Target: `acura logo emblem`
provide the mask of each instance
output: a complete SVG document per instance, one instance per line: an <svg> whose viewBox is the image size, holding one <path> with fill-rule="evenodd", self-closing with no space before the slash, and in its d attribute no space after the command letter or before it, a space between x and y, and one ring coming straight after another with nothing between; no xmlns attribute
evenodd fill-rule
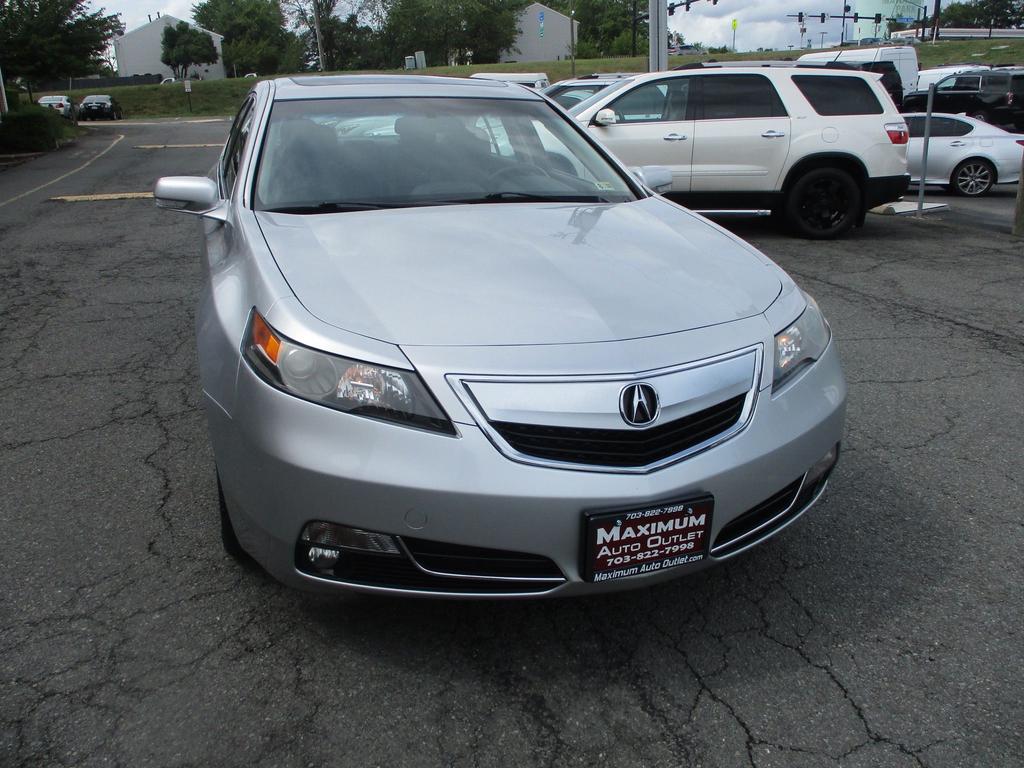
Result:
<svg viewBox="0 0 1024 768"><path fill-rule="evenodd" d="M657 392L651 385L644 383L627 385L620 394L620 412L624 420L632 426L643 426L649 424L655 420L659 411L659 405Z"/></svg>

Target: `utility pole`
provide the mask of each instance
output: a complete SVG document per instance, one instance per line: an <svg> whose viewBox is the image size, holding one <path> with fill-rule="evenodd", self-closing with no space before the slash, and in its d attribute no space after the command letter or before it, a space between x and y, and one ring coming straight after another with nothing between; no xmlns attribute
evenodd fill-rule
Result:
<svg viewBox="0 0 1024 768"><path fill-rule="evenodd" d="M319 63L319 69L322 73L325 69L323 51L323 45L319 14L319 7L318 0L312 0L313 16Z"/></svg>
<svg viewBox="0 0 1024 768"><path fill-rule="evenodd" d="M576 43L575 38L575 15L574 4L575 0L570 0L570 12L569 16L570 24L570 42L571 64L571 77L576 78L576 54L575 47Z"/></svg>
<svg viewBox="0 0 1024 768"><path fill-rule="evenodd" d="M932 44L934 44L938 38L941 12L941 0L935 0L933 16Z"/></svg>

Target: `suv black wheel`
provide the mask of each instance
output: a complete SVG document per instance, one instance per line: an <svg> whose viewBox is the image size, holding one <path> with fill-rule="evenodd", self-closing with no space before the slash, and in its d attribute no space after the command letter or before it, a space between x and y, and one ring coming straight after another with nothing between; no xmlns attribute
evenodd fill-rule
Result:
<svg viewBox="0 0 1024 768"><path fill-rule="evenodd" d="M987 161L979 158L974 158L963 161L955 168L951 177L952 190L958 195L976 197L987 194L995 182L996 175L994 166Z"/></svg>
<svg viewBox="0 0 1024 768"><path fill-rule="evenodd" d="M225 552L239 561L246 562L251 559L242 547L238 539L228 512L220 480L218 474L217 481L217 488L220 517L221 539Z"/></svg>
<svg viewBox="0 0 1024 768"><path fill-rule="evenodd" d="M815 239L826 239L836 237L846 232L856 223L861 212L861 192L857 184L849 174L837 168L817 168L806 173L793 184L786 198L785 209L787 220L800 236Z"/></svg>

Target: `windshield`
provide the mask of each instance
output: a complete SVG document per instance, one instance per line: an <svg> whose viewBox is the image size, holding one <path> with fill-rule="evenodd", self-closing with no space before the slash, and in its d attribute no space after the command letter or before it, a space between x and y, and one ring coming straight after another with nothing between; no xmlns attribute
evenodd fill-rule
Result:
<svg viewBox="0 0 1024 768"><path fill-rule="evenodd" d="M562 86L556 90L550 91L546 94L564 108L570 108L589 98L609 85L608 83L589 83L585 84Z"/></svg>
<svg viewBox="0 0 1024 768"><path fill-rule="evenodd" d="M261 152L255 197L256 209L294 213L325 213L348 210L459 203L556 201L575 202L620 202L636 199L630 187L617 170L576 130L549 105L538 100L418 98L330 99L275 102Z"/></svg>
<svg viewBox="0 0 1024 768"><path fill-rule="evenodd" d="M566 109L570 115L578 115L587 109L595 102L623 88L632 82L632 78L625 78L605 87L581 101Z"/></svg>

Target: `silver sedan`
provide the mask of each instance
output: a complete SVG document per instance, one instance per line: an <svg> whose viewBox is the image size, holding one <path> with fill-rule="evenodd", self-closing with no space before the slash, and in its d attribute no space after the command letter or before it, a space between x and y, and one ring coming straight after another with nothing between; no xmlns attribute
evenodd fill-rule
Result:
<svg viewBox="0 0 1024 768"><path fill-rule="evenodd" d="M666 168L626 169L543 96L507 83L422 77L354 76L281 79L256 84L235 121L213 178L167 177L155 186L158 205L201 216L206 278L197 313L200 375L220 487L222 543L234 556L254 558L283 583L303 588L453 597L571 595L645 586L732 558L790 525L821 496L838 458L847 395L836 346L820 309L778 266L745 242L652 192L670 181Z"/></svg>
<svg viewBox="0 0 1024 768"><path fill-rule="evenodd" d="M932 119L926 183L945 186L957 194L973 197L987 194L995 184L1010 184L1019 182L1024 144L1024 134L1015 134L979 120L961 115L934 113ZM925 124L925 116L922 112L904 115L909 126L908 167L914 184L920 182L922 166Z"/></svg>

